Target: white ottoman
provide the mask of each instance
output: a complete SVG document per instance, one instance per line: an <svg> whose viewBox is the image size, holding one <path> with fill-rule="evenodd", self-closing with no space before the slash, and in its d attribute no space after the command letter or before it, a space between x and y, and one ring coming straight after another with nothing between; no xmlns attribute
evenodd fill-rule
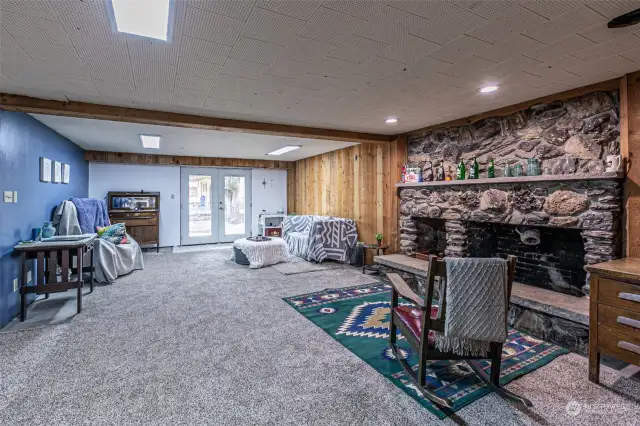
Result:
<svg viewBox="0 0 640 426"><path fill-rule="evenodd" d="M249 262L249 268L258 268L288 261L289 256L287 243L281 238L270 236L271 240L258 242L250 241L244 238L234 241L233 246L234 249L231 256L231 260L236 260L235 249L239 250L245 255Z"/></svg>

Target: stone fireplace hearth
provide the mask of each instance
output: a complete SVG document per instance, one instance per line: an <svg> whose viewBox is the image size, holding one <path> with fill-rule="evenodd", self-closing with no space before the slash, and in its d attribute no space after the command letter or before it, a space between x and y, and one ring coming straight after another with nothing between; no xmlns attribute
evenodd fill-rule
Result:
<svg viewBox="0 0 640 426"><path fill-rule="evenodd" d="M430 244L424 239L442 236L442 226L433 220L443 220L446 245L441 241L432 242L430 247L443 247L446 256L491 255L513 254L523 258L520 264L521 277L525 277L524 268L537 266L537 273L547 272L536 284L532 275L527 283L573 295L578 295L578 280L583 283L583 291L588 294L588 278L583 265L606 261L617 257L619 243L617 234L621 203L621 192L618 174L598 176L581 175L486 179L448 182L430 182L411 184L399 184L400 208L400 250L402 254L412 255ZM540 228L543 238L557 240L554 245L545 240L546 253L541 253L539 248L525 252L522 245L507 247L515 241L503 241L501 246L487 250L477 241L480 229L495 229L495 239L513 237L515 226ZM559 251L571 252L571 256L559 259ZM572 263L568 269L561 268L560 263ZM488 227L489 223L502 225Z"/></svg>

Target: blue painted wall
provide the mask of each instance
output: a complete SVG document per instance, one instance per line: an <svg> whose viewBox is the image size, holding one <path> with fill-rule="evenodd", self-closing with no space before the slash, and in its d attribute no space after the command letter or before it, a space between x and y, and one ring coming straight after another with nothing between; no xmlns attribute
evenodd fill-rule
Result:
<svg viewBox="0 0 640 426"><path fill-rule="evenodd" d="M84 159L84 151L79 147L27 114L0 111L0 197L3 191L18 191L18 204L5 203L0 198L0 327L6 324L19 312L19 292L13 292L13 279L19 276L20 265L19 259L12 254L12 248L18 241L31 239L31 228L41 227L43 221L50 220L54 209L63 200L73 197L88 197L88 164ZM44 157L71 165L70 184L58 184L39 182L39 157Z"/></svg>

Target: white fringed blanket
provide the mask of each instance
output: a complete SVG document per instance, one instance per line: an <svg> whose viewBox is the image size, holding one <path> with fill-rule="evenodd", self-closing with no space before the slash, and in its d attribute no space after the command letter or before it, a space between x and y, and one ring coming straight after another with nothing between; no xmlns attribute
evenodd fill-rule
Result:
<svg viewBox="0 0 640 426"><path fill-rule="evenodd" d="M245 238L234 241L233 247L239 249L246 256L250 263L250 268L258 268L288 261L289 256L287 243L282 238L270 237L271 241L256 242L250 241ZM235 260L235 249L231 255L231 260Z"/></svg>

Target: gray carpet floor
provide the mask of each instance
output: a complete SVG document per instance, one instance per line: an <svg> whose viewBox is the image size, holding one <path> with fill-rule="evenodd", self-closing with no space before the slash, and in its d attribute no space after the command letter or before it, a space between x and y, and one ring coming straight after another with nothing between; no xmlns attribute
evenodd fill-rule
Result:
<svg viewBox="0 0 640 426"><path fill-rule="evenodd" d="M386 425L462 424L476 425L589 424L634 425L640 421L640 384L604 367L600 387L587 381L587 359L576 355L564 356L507 386L531 399L535 405L530 411L513 406L492 394L460 410L457 415L442 422L286 304L280 298L326 288L363 284L375 279L361 274L356 268L343 268L284 276L272 268L253 270L230 263L228 250L215 251L145 256L146 269L119 279L115 285L99 287L85 299L84 311L68 323L0 334L0 425L80 424L211 425L261 424Z"/></svg>

